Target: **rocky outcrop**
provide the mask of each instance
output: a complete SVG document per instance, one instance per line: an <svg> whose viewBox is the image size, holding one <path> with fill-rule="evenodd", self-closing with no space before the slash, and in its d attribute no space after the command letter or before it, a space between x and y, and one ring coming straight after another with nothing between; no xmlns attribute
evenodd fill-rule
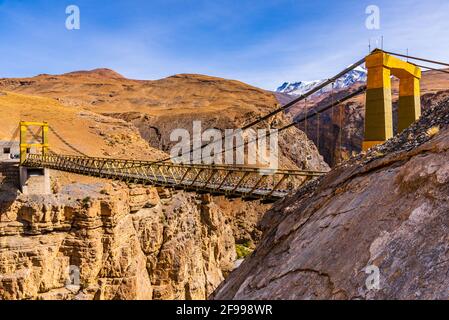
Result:
<svg viewBox="0 0 449 320"><path fill-rule="evenodd" d="M259 227L259 223L265 212L271 208L272 204L264 204L259 201L246 201L239 199L228 199L223 196L218 197L213 197L212 200L214 204L218 206L225 216L233 231L233 235L236 244L244 245L246 247L253 249L260 239L262 233Z"/></svg>
<svg viewBox="0 0 449 320"><path fill-rule="evenodd" d="M128 189L118 185L78 185L65 186L59 194L48 196L25 196L14 194L11 189L8 202L3 192L0 222L0 299L204 299L215 289L233 267L235 248L231 228L219 208L205 196L139 187Z"/></svg>
<svg viewBox="0 0 449 320"><path fill-rule="evenodd" d="M418 123L386 143L339 166L319 181L301 190L294 196L283 200L263 217L264 236L253 254L227 278L211 297L215 299L448 299L449 241L449 203L449 99L429 108Z"/></svg>

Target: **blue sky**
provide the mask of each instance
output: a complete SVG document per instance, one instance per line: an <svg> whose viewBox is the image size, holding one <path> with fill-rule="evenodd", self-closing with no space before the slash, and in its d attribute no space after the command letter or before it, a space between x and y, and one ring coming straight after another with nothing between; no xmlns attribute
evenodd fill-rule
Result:
<svg viewBox="0 0 449 320"><path fill-rule="evenodd" d="M179 73L198 73L240 80L265 89L274 89L284 81L311 80L329 77L366 54L368 50L368 39L384 36L384 49L403 52L409 49L410 54L449 61L449 0L408 1L360 0L337 1L267 0L146 0L111 1L77 0L68 1L22 0L0 0L0 77L17 77L32 76L42 73L58 74L71 71L107 67L113 69L127 77L139 79L157 79ZM81 13L81 29L68 31L65 27L66 7L71 4L78 5ZM366 7L373 4L380 8L380 30L369 30L365 27Z"/></svg>

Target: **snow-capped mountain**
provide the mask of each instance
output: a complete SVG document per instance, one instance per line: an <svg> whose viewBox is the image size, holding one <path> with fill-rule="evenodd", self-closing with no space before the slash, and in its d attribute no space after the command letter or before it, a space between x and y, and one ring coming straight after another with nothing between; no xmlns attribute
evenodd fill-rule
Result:
<svg viewBox="0 0 449 320"><path fill-rule="evenodd" d="M334 84L334 90L344 89L358 82L365 82L367 79L367 71L364 67L359 66L337 80ZM303 94L309 91L314 87L322 82L324 80L315 80L313 81L301 81L293 83L286 82L276 89L277 92L283 93L296 96ZM316 96L328 92L332 90L332 85L330 85L313 94Z"/></svg>

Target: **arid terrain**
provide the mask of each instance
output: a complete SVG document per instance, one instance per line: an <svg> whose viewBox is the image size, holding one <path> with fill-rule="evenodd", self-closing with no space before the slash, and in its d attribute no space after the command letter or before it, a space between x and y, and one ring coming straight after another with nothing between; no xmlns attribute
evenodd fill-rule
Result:
<svg viewBox="0 0 449 320"><path fill-rule="evenodd" d="M125 301L119 310L130 314L127 301L143 300L150 317L160 314L180 318L265 318L304 313L297 300L449 300L449 0L312 1L286 0L250 1L112 1L0 0L0 281L0 304L14 308L13 314L22 313L17 304L33 302L33 318L42 301L72 301L92 305L97 301ZM6 307L0 313L6 319ZM112 306L107 311L118 314Z"/></svg>
<svg viewBox="0 0 449 320"><path fill-rule="evenodd" d="M248 202L160 188L136 186L61 172L51 171L52 196L24 196L8 185L2 185L0 227L0 298L5 299L206 299L233 268L235 263L254 248L261 235L257 225L261 217L271 206L257 201ZM77 154L76 150L91 156L152 160L165 158L172 144L168 139L173 128L191 129L193 120L202 120L204 128L237 128L277 107L277 102L273 94L239 82L198 75L179 75L156 81L127 80L109 69L53 76L45 75L24 79L0 79L0 105L2 112L0 139L5 141L18 140L18 121L47 121L54 130L65 139L65 143L50 131L50 150L63 154ZM299 129L291 128L280 137L281 167L320 170L329 169L313 144ZM80 286L66 286L68 271L74 266L79 269ZM285 124L290 120L282 114L264 124L267 128Z"/></svg>
<svg viewBox="0 0 449 320"><path fill-rule="evenodd" d="M151 147L168 152L175 143L170 141L170 133L177 128L187 129L191 133L193 121L201 121L203 129L237 129L276 108L278 104L274 94L233 80L228 80L206 76L184 74L153 81L128 80L109 69L97 69L92 71L75 72L58 76L42 75L33 78L19 79L0 79L0 90L29 95L51 98L68 109L77 112L87 111L99 115L124 120L138 129L142 138L149 142ZM279 143L281 151L280 160L282 168L323 169L326 165L316 153L316 147L306 139L301 131L293 129L282 132ZM261 128L276 128L288 123L289 119L284 114L280 114L266 122ZM73 131L69 137L76 141ZM51 124L51 119L46 120Z"/></svg>

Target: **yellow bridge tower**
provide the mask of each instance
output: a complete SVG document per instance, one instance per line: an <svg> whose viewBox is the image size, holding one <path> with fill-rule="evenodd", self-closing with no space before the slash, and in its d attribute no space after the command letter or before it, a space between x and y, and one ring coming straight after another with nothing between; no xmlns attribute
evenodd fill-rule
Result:
<svg viewBox="0 0 449 320"><path fill-rule="evenodd" d="M28 155L34 147L38 150L41 149L41 156L44 157L47 155L49 146L48 141L48 131L49 127L47 122L29 122L21 121L19 125L20 127L20 166L19 170L20 186L22 193L27 194L51 194L50 177L50 170L42 166L37 166L33 168L27 167L26 164L27 158L34 155L32 154ZM40 137L29 130L29 127L40 127ZM28 142L28 133L32 134L34 142L30 143Z"/></svg>
<svg viewBox="0 0 449 320"><path fill-rule="evenodd" d="M363 150L367 150L373 146L384 142L393 136L392 96L391 91L391 75L400 79L399 96L398 121L398 131L400 132L409 126L421 116L420 89L421 69L413 64L403 61L380 50L376 50L366 58L366 66L368 70L368 78L366 100L365 131L365 135L363 145Z"/></svg>
<svg viewBox="0 0 449 320"><path fill-rule="evenodd" d="M41 148L42 155L45 155L48 151L49 146L48 141L48 131L49 127L47 122L31 122L21 121L19 125L20 127L20 164L22 165L25 161L27 156L28 150L34 147L37 148ZM29 143L27 142L27 138L29 127L41 127L41 142Z"/></svg>

